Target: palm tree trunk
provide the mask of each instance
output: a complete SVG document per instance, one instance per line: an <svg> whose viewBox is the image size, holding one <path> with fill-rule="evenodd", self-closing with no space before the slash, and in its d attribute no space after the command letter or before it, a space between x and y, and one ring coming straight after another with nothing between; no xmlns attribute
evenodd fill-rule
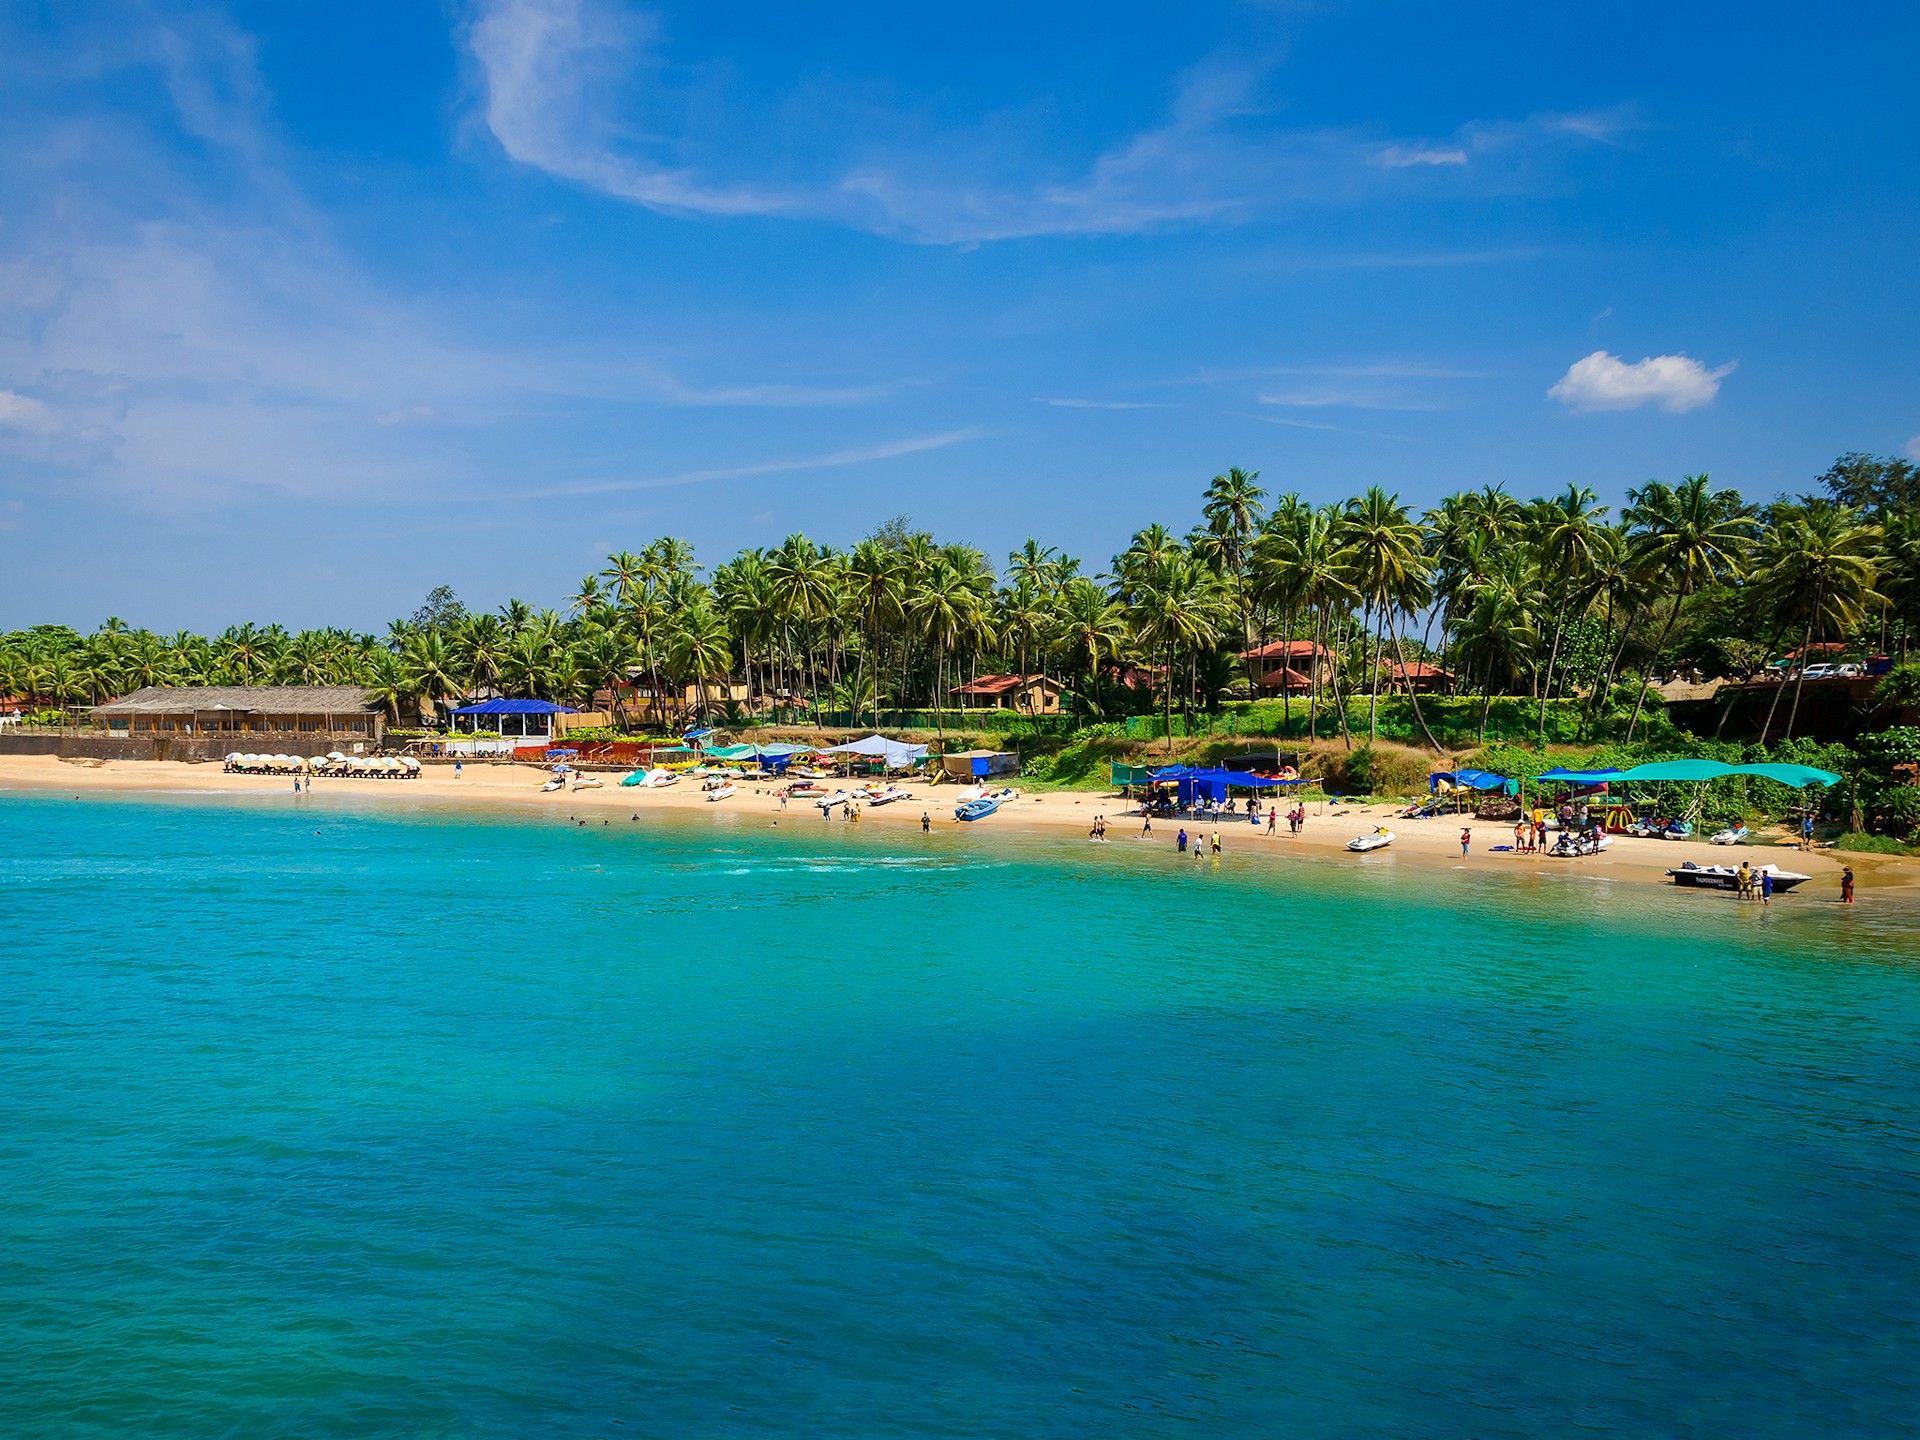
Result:
<svg viewBox="0 0 1920 1440"><path fill-rule="evenodd" d="M1169 639L1166 649L1166 673L1163 688L1163 697L1165 740L1167 753L1170 757L1172 752L1171 735L1171 708L1174 656L1172 643Z"/></svg>
<svg viewBox="0 0 1920 1440"><path fill-rule="evenodd" d="M1402 677L1406 684L1408 696L1414 717L1429 746L1437 753L1443 753L1442 748L1434 738L1422 715L1411 679L1407 674L1403 648L1394 613L1390 608L1387 613L1387 621L1393 641L1396 658L1401 667Z"/></svg>
<svg viewBox="0 0 1920 1440"><path fill-rule="evenodd" d="M1687 590L1683 588L1676 596L1672 610L1651 655L1640 686L1637 691L1635 705L1625 739L1630 743L1643 707L1645 692L1649 685L1652 671L1657 665L1687 595Z"/></svg>
<svg viewBox="0 0 1920 1440"><path fill-rule="evenodd" d="M1824 581L1817 586L1800 651L1798 670L1795 681L1794 697L1783 739L1791 739L1800 702L1806 669L1810 658L1810 646L1815 624L1818 618L1824 595Z"/></svg>
<svg viewBox="0 0 1920 1440"><path fill-rule="evenodd" d="M1368 643L1370 695L1369 712L1369 748L1375 744L1377 737L1377 702L1379 694L1378 656L1378 636L1372 632L1371 619L1374 609L1374 601L1370 598L1366 607L1363 625Z"/></svg>
<svg viewBox="0 0 1920 1440"><path fill-rule="evenodd" d="M1543 753L1546 749L1545 734L1545 717L1552 690L1552 682L1564 625L1566 602L1564 598L1557 610L1545 682L1541 688L1538 718L1538 747Z"/></svg>

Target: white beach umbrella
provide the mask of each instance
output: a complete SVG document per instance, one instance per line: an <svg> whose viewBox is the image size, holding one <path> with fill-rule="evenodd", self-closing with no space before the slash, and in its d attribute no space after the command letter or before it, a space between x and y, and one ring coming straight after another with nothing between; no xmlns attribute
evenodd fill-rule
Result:
<svg viewBox="0 0 1920 1440"><path fill-rule="evenodd" d="M311 768L317 771L326 769L330 763L327 757L323 756L314 756L309 759L308 763Z"/></svg>

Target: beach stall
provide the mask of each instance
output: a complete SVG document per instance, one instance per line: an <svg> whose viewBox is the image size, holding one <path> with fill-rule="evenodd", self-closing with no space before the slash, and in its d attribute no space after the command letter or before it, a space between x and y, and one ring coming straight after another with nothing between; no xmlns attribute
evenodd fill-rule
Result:
<svg viewBox="0 0 1920 1440"><path fill-rule="evenodd" d="M1214 810L1224 805L1235 789L1248 791L1249 804L1260 792L1283 788L1289 789L1311 783L1302 777L1265 776L1248 771L1231 770L1224 767L1197 767L1173 764L1150 771L1149 779L1153 786L1170 786L1175 810L1182 813L1192 810Z"/></svg>
<svg viewBox="0 0 1920 1440"><path fill-rule="evenodd" d="M976 780L1005 775L1017 775L1020 770L1019 757L1014 753L983 750L971 750L938 756L942 770L951 778Z"/></svg>
<svg viewBox="0 0 1920 1440"><path fill-rule="evenodd" d="M1429 776L1430 795L1437 799L1443 791L1453 796L1456 810L1461 809L1460 799L1469 792L1495 792L1507 797L1518 797L1520 790L1520 781L1471 767L1456 770L1431 772ZM1480 814L1480 806L1476 805L1476 818L1515 818L1518 814L1517 799L1512 807L1505 807L1499 815Z"/></svg>
<svg viewBox="0 0 1920 1440"><path fill-rule="evenodd" d="M574 708L543 700L501 697L454 709L451 714L455 738L446 743L446 748L455 753L473 753L488 749L510 750L534 741L551 743L555 734L555 715L580 713ZM458 740L462 719L469 734L483 728L498 731L499 741Z"/></svg>
<svg viewBox="0 0 1920 1440"><path fill-rule="evenodd" d="M873 734L861 739L822 749L817 753L877 761L886 771L908 770L927 757L928 747L923 744L909 744Z"/></svg>
<svg viewBox="0 0 1920 1440"><path fill-rule="evenodd" d="M772 743L766 744L745 743L737 745L708 747L703 753L710 758L726 761L735 765L756 765L763 774L774 775L783 773L797 756L813 753L813 747L788 743Z"/></svg>

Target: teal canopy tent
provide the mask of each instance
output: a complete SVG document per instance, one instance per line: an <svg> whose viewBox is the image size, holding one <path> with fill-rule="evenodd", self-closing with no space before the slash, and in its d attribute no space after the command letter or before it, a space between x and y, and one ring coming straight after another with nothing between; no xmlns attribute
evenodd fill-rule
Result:
<svg viewBox="0 0 1920 1440"><path fill-rule="evenodd" d="M1704 759L1688 759L1674 761L1654 762L1632 767L1609 778L1632 782L1703 782L1735 775L1755 775L1795 788L1816 784L1826 786L1837 784L1842 778L1839 774L1804 765L1772 763L1761 763L1737 766Z"/></svg>

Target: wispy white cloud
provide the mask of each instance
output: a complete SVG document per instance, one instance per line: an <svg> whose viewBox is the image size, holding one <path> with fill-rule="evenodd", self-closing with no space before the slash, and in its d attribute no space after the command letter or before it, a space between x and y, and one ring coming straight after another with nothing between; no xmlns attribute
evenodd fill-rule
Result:
<svg viewBox="0 0 1920 1440"><path fill-rule="evenodd" d="M1053 407L1070 409L1116 411L1143 410L1179 408L1170 402L1108 401L1082 399L1065 397L1035 397L1037 402Z"/></svg>
<svg viewBox="0 0 1920 1440"><path fill-rule="evenodd" d="M1395 394L1377 387L1323 385L1259 395L1258 400L1263 405L1292 408L1341 408L1414 412L1440 410L1446 407L1431 401Z"/></svg>
<svg viewBox="0 0 1920 1440"><path fill-rule="evenodd" d="M697 110L707 123L726 107L695 103L684 69L671 63L658 22L613 0L482 0L467 39L482 88L485 125L509 157L551 175L670 214L807 217L920 243L973 244L1027 237L1141 234L1185 225L1238 223L1287 203L1355 201L1391 185L1386 175L1411 170L1463 171L1480 157L1553 136L1614 133L1597 117L1544 116L1524 121L1464 126L1451 140L1386 142L1352 129L1287 129L1263 97L1270 64L1209 60L1176 77L1164 118L1077 164L1041 157L1045 137L983 121L979 130L925 134L913 118L888 112L847 121L825 149L838 155L811 176L786 167L778 181L728 176L753 164L738 135L699 132L690 119ZM779 111L772 97L756 115L756 133Z"/></svg>
<svg viewBox="0 0 1920 1440"><path fill-rule="evenodd" d="M1456 147L1443 148L1427 146L1412 146L1390 145L1376 152L1370 162L1383 168L1396 169L1427 166L1432 167L1465 166L1468 162L1468 154L1464 149Z"/></svg>
<svg viewBox="0 0 1920 1440"><path fill-rule="evenodd" d="M1920 462L1920 434L1916 434L1906 442L1905 453L1910 458Z"/></svg>
<svg viewBox="0 0 1920 1440"><path fill-rule="evenodd" d="M0 427L32 434L45 434L54 428L54 417L48 406L39 399L9 390L0 390Z"/></svg>
<svg viewBox="0 0 1920 1440"><path fill-rule="evenodd" d="M646 63L655 28L651 18L591 0L497 0L485 7L470 27L469 44L484 77L487 126L506 152L517 161L622 198L669 211L733 215L786 213L798 204L772 188L714 186L689 167L652 163L621 147L618 124L611 110L630 66Z"/></svg>
<svg viewBox="0 0 1920 1440"><path fill-rule="evenodd" d="M1652 405L1671 413L1680 413L1706 406L1716 397L1722 380L1736 368L1735 361L1711 370L1684 354L1660 355L1629 363L1610 353L1597 350L1575 362L1546 394L1577 411L1627 410Z"/></svg>
<svg viewBox="0 0 1920 1440"><path fill-rule="evenodd" d="M539 498L552 498L610 494L845 467L882 461L946 448L979 438L985 432L975 427L844 449L820 455L690 471L642 480L601 482L539 490Z"/></svg>

